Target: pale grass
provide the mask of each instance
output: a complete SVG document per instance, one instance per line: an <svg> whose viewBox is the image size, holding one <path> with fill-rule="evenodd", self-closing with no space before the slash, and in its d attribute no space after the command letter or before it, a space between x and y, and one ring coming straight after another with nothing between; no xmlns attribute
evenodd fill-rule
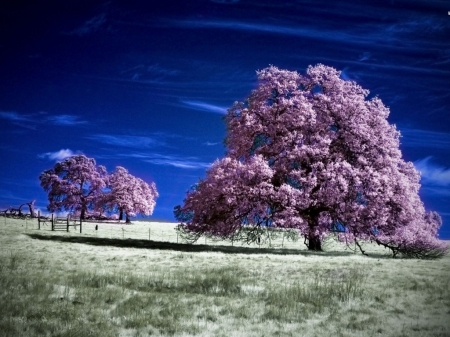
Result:
<svg viewBox="0 0 450 337"><path fill-rule="evenodd" d="M365 257L331 241L325 244L326 253L312 253L305 250L302 242L282 242L280 237L270 241L274 249L268 249L268 243L249 246L227 242L199 241L192 251L177 238L173 223L138 223L131 225L99 224L99 230L95 232L95 224L84 224L81 236L73 227L70 232L53 232L44 227L39 231L35 222L0 218L0 336L7 336L237 336L450 336L450 256L437 260L392 259L384 249L366 244L370 257ZM151 241L140 233L148 233L150 228ZM125 234L136 237L128 240ZM171 243L162 246L159 242Z"/></svg>

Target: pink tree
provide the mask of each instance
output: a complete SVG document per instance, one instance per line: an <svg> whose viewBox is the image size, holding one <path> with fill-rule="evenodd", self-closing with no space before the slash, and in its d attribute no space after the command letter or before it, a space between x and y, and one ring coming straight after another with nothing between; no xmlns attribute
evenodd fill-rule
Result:
<svg viewBox="0 0 450 337"><path fill-rule="evenodd" d="M53 169L42 172L39 178L41 185L48 194L49 203L48 208L49 212L65 210L74 213L79 211L81 219L84 219L88 210L93 208L96 201L105 186L106 170L104 166L97 166L95 160L82 155L78 155L67 158L64 161L56 163Z"/></svg>
<svg viewBox="0 0 450 337"><path fill-rule="evenodd" d="M174 209L176 217L183 222L184 227L195 239L204 234L225 238L238 236L244 224L251 226L253 224L255 229L268 223L273 215L269 213L267 201L275 193L272 182L273 172L262 156L257 155L250 158L244 163L233 158L227 157L214 163L208 171L207 178L199 182L186 199L183 207L178 206Z"/></svg>
<svg viewBox="0 0 450 337"><path fill-rule="evenodd" d="M146 215L151 215L153 212L158 194L155 183L147 184L145 181L130 174L125 168L118 166L115 171L108 178L108 187L110 191L104 194L102 198L100 198L98 204L99 208L107 208L107 209L119 212L119 220L123 220L123 213L126 217L126 223L130 222L129 216L134 216L138 213Z"/></svg>
<svg viewBox="0 0 450 337"><path fill-rule="evenodd" d="M399 148L399 132L386 120L390 112L377 97L367 100L368 92L352 81L343 81L338 70L320 64L308 69L306 75L271 67L258 72L259 84L245 103L236 103L229 109L226 119L228 133L226 140L228 150L226 158L215 163L195 190L188 193L183 206L176 206L175 215L181 222L181 229L198 235L205 234L231 237L242 228L268 226L298 229L310 250L322 250L321 240L339 227L344 240L374 240L383 245L388 237L390 246L399 247L406 232L424 233L411 228L427 228L423 205L418 195L420 177L412 164L403 160ZM435 235L428 235L429 243L438 244Z"/></svg>

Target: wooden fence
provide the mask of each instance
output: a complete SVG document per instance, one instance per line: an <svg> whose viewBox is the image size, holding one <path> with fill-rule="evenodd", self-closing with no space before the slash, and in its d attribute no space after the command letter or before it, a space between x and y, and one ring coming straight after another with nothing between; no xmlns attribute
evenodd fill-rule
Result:
<svg viewBox="0 0 450 337"><path fill-rule="evenodd" d="M45 225L50 223L52 231L64 230L69 232L69 227L76 227L74 228L80 227L80 233L82 233L82 219L80 218L70 217L70 214L66 217L57 217L51 214L51 216L45 217L40 215L40 212L38 212L38 229L41 229L41 224Z"/></svg>

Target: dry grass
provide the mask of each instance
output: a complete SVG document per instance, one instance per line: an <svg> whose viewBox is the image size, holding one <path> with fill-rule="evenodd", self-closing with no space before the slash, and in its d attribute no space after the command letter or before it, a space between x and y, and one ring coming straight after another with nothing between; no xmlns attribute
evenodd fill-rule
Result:
<svg viewBox="0 0 450 337"><path fill-rule="evenodd" d="M450 256L437 260L392 259L382 250L366 246L373 256L368 257L346 250L332 242L327 243L324 254L305 251L301 242L289 243L288 249L269 249L236 245L207 242L193 246L177 243L173 224L141 223L129 227L137 232L150 230L151 235L174 236L169 242L150 241L144 238L122 240L120 236L121 226L111 227L109 236L102 237L99 232L90 232L87 224L85 234L54 232L45 229L38 231L34 222L0 218L0 336L9 336L227 336L450 336Z"/></svg>

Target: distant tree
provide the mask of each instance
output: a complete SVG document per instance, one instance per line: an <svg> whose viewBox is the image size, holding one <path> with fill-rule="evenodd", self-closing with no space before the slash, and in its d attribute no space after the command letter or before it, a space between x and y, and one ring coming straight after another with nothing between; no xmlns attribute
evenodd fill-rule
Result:
<svg viewBox="0 0 450 337"><path fill-rule="evenodd" d="M105 208L111 211L119 211L119 220L123 219L124 213L126 217L126 223L130 223L130 216L134 216L139 213L146 215L151 215L153 212L158 194L155 183L148 184L143 180L132 175L125 168L118 166L114 172L109 175L107 186L109 190L99 200L99 208Z"/></svg>
<svg viewBox="0 0 450 337"><path fill-rule="evenodd" d="M273 66L258 72L259 84L245 103L235 103L226 116L228 134L226 138L227 156L214 164L207 172L207 176L187 196L183 205L174 209L182 230L194 236L209 235L231 238L244 228L259 228L265 226L296 229L302 235L309 250L321 251L323 238L335 232L345 241L372 240L400 252L407 252L407 247L422 246L434 247L441 252L445 250L436 238L438 223L432 215L425 216L423 204L418 195L420 176L412 163L403 161L399 147L399 132L386 120L390 112L377 97L366 99L369 93L354 82L342 80L339 71L321 64L309 67L305 76L291 71L281 70Z"/></svg>
<svg viewBox="0 0 450 337"><path fill-rule="evenodd" d="M75 155L55 164L54 168L43 172L39 177L41 185L48 194L48 210L53 212L65 210L74 213L79 213L81 218L85 219L87 211L94 208L97 199L106 185L106 177L107 173L104 166L97 166L95 160L82 155Z"/></svg>

